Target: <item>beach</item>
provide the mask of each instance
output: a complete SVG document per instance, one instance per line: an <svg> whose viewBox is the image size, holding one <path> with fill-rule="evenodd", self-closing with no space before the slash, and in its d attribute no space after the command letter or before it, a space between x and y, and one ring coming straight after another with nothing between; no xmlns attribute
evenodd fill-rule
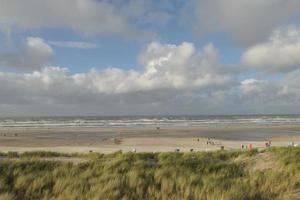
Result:
<svg viewBox="0 0 300 200"><path fill-rule="evenodd" d="M11 151L19 152L32 151L52 151L68 153L72 153L76 152L81 153L95 152L106 153L112 153L118 151L129 152L127 151L146 152L171 152L176 150L181 151L206 151L219 150L223 146L225 150L240 149L243 144L246 149L250 144L254 148L265 148L265 143L271 141L271 146L288 146L292 141L295 144L300 144L300 125L291 124L279 125L274 124L270 125L225 125L209 126L187 127L90 127L0 127L0 151L6 152Z"/></svg>

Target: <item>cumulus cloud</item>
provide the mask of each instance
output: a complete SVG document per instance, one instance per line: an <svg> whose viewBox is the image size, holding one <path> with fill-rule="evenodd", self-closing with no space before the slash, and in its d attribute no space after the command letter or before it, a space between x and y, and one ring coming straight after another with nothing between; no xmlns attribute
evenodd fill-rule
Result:
<svg viewBox="0 0 300 200"><path fill-rule="evenodd" d="M0 54L0 65L5 66L21 68L26 69L35 69L40 68L44 65L50 62L54 54L53 49L40 38L36 37L28 37L25 42L20 52L8 53L4 53Z"/></svg>
<svg viewBox="0 0 300 200"><path fill-rule="evenodd" d="M219 64L218 56L218 52L211 44L204 47L203 52L197 52L193 44L189 43L183 43L179 45L160 44L155 42L150 44L147 48L139 57L139 61L144 68L139 71L132 70L128 71L124 71L117 69L109 69L102 72L106 75L103 77L110 77L110 79L104 81L108 84L99 84L102 85L109 85L114 88L114 92L123 91L128 91L130 87L135 90L149 90L165 88L184 89L188 89L214 87L221 87L226 86L232 82L231 74L226 73L224 67Z"/></svg>
<svg viewBox="0 0 300 200"><path fill-rule="evenodd" d="M267 104L271 102L273 103L278 99L280 95L281 85L275 81L275 82L263 80L259 80L251 78L252 79L247 79L242 81L240 86L241 92L241 96L243 101L253 101L257 103L263 103Z"/></svg>
<svg viewBox="0 0 300 200"><path fill-rule="evenodd" d="M125 70L117 68L110 68L100 71L93 69L89 70L87 73L75 74L69 77L69 83L73 83L74 86L81 86L94 92L109 94L115 94L141 91L145 91L167 89L199 89L213 87L225 87L233 83L232 75L224 70L224 66L220 65L219 63L217 50L210 44L204 47L203 52L197 52L193 44L191 43L183 43L179 45L162 44L154 42L154 43L149 44L145 51L141 53L140 58L141 69L137 70ZM68 77L65 73L65 70L61 71L59 67L55 70L60 74L64 74L63 77ZM45 68L53 72L52 68ZM56 80L53 82L57 83L59 81Z"/></svg>
<svg viewBox="0 0 300 200"><path fill-rule="evenodd" d="M194 104L195 102L206 101L207 97L217 96L216 93L227 89L236 83L231 73L227 72L224 66L219 63L217 50L210 44L204 47L202 51L197 51L193 44L189 43L183 43L179 45L162 44L156 42L150 44L141 54L139 57L141 67L138 69L125 70L117 68L109 68L99 71L92 69L85 73L72 74L68 69L57 67L48 67L28 73L14 74L16 73L0 73L0 93L1 91L0 104L3 105L22 105L32 107L44 105L48 107L55 107L59 105L65 105L69 107L73 105L83 106L81 111L92 105L104 109L104 110L111 106L111 112L117 112L117 109L124 109L124 107L139 107L139 105L145 105L153 107L157 112L168 105L169 109L185 104ZM182 108L174 109L175 112ZM145 109L140 107L141 110Z"/></svg>
<svg viewBox="0 0 300 200"><path fill-rule="evenodd" d="M77 41L51 41L47 43L51 44L50 45L58 47L70 48L85 49L90 49L97 48L97 45L92 43Z"/></svg>
<svg viewBox="0 0 300 200"><path fill-rule="evenodd" d="M199 52L192 43L185 42L178 45L153 42L148 45L141 53L138 58L140 68L127 70L118 68L108 68L101 70L91 69L84 73L73 73L66 68L58 67L47 67L27 73L16 73L0 72L0 111L17 115L76 115L80 114L89 115L94 114L98 115L155 114L219 114L288 113L300 112L300 88L297 80L300 75L300 69L288 72L279 80L270 80L251 78L237 82L238 75L230 66L226 66L220 63L218 50L211 44L206 45Z"/></svg>
<svg viewBox="0 0 300 200"><path fill-rule="evenodd" d="M208 0L210 1L203 0L191 0L187 5L184 12L185 20L193 29L196 34L202 35L208 33L219 31L229 33L232 38L240 44L247 45L265 40L271 31L278 27L283 25L289 21L292 17L299 16L300 12L300 2L297 0L263 0L265 1L257 0Z"/></svg>
<svg viewBox="0 0 300 200"><path fill-rule="evenodd" d="M165 84L169 84L176 88L198 87L203 87L216 85L217 86L226 85L232 81L231 76L224 66L220 65L218 52L211 43L204 47L202 52L196 52L194 45L190 43L183 43L179 46L173 45L162 45L158 43L151 43L144 53L140 55L140 62L146 67L142 77L151 80L150 85L156 86L161 86Z"/></svg>
<svg viewBox="0 0 300 200"><path fill-rule="evenodd" d="M10 25L24 29L57 28L67 28L86 35L113 34L124 36L131 39L144 39L153 36L151 32L142 30L139 26L138 22L140 18L147 19L153 19L153 17L147 17L150 7L143 7L144 5L139 6L141 12L135 11L134 8L136 8L137 2L129 4L118 3L118 1L77 0L66 0L62 1L58 0L42 0L44 1L34 0L21 1L15 0L0 0L0 24ZM167 21L168 15L162 12L157 19L155 19L150 23L160 23L161 19Z"/></svg>
<svg viewBox="0 0 300 200"><path fill-rule="evenodd" d="M242 59L242 64L249 67L252 67L263 70L267 72L271 72L275 73L282 72L286 72L294 70L300 68L300 29L295 27L284 28L278 29L274 31L270 38L268 42L262 43L251 47L243 54Z"/></svg>
<svg viewBox="0 0 300 200"><path fill-rule="evenodd" d="M241 81L241 83L238 87L234 87L239 91L235 95L235 96L231 94L226 96L227 100L226 101L230 100L236 102L236 109L244 108L244 113L269 113L273 114L275 113L292 114L296 114L300 112L300 89L299 84L300 69L285 74L283 78L279 80L272 80L256 79L252 78Z"/></svg>

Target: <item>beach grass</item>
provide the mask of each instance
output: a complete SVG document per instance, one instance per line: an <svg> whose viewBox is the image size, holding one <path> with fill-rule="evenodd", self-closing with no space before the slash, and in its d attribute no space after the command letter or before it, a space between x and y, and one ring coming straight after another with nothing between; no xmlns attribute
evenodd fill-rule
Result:
<svg viewBox="0 0 300 200"><path fill-rule="evenodd" d="M84 154L64 154L52 152L29 152L21 154L17 153L1 153L2 160L0 167L0 200L27 199L122 199L134 200L147 199L176 199L180 200L189 199L222 199L226 200L243 199L299 199L300 195L300 147L283 147L281 148L271 148L262 152L256 150L250 151L228 151L180 153L176 152L164 153L127 153L117 152L113 154L100 154L96 153ZM70 158L67 162L62 160L48 160L44 158L55 158L53 157ZM76 163L72 162L72 158L82 158L82 162ZM267 165L272 166L267 169Z"/></svg>

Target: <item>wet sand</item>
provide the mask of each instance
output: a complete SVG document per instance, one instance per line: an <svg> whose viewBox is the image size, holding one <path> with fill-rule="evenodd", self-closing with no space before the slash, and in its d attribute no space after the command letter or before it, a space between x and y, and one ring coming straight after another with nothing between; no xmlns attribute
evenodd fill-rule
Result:
<svg viewBox="0 0 300 200"><path fill-rule="evenodd" d="M294 141L296 144L300 144L300 125L283 125L261 126L225 126L218 126L196 127L175 127L169 128L163 127L159 129L149 127L145 128L79 128L63 128L59 127L45 128L0 128L0 151L35 151L42 150L47 151L70 152L87 152L92 151L105 153L109 153L121 150L126 152L134 149L138 152L149 152L174 151L177 147L181 151L190 151L191 148L195 151L206 151L220 149L222 145L227 149L239 149L243 145L251 144L255 147L262 148L265 146L265 142L271 140L273 146L287 146L290 141ZM207 144L207 138L212 138L213 144Z"/></svg>

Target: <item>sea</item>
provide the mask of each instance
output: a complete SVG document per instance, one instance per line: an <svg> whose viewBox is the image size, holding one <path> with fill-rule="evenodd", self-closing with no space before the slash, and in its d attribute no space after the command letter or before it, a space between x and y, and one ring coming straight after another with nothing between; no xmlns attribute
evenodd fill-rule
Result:
<svg viewBox="0 0 300 200"><path fill-rule="evenodd" d="M187 116L181 115L183 116L90 116L92 117L84 116L60 117L4 117L0 118L0 127L27 127L31 128L52 127L134 127L192 127L211 126L226 125L236 126L241 125L252 125L256 126L265 125L300 125L300 115L232 115L228 116L218 115L213 116L211 115Z"/></svg>

